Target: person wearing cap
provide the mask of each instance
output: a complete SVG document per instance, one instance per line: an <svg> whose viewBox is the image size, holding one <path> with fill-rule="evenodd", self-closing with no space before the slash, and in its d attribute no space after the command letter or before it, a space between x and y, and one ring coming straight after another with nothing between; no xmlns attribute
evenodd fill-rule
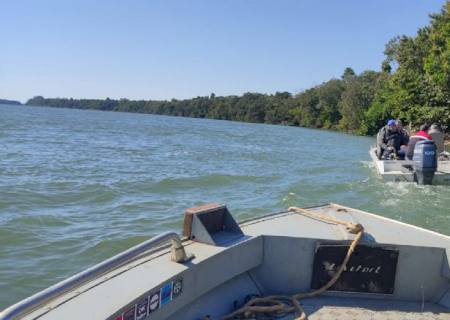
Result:
<svg viewBox="0 0 450 320"><path fill-rule="evenodd" d="M383 158L388 159L397 158L397 153L400 149L402 141L402 137L398 131L397 125L395 120L391 119L387 123L387 125L381 128L377 136L377 141L378 149L377 155L379 159Z"/></svg>

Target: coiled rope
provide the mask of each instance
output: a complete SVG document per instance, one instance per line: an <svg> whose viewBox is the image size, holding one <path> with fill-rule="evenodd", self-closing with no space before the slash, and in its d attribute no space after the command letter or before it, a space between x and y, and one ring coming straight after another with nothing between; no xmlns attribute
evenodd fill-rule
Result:
<svg viewBox="0 0 450 320"><path fill-rule="evenodd" d="M240 308L221 318L224 320L254 317L254 315L259 314L278 316L284 314L289 314L294 312L299 315L295 320L305 320L307 316L299 301L305 298L310 298L321 294L334 285L344 271L349 260L356 247L360 241L364 233L364 229L362 225L336 219L298 207L290 207L287 211L297 212L308 217L330 223L342 225L346 227L347 232L356 235L350 246L342 263L329 282L320 288L310 292L302 293L298 293L291 296L281 295L274 295L263 297L257 297L250 300Z"/></svg>

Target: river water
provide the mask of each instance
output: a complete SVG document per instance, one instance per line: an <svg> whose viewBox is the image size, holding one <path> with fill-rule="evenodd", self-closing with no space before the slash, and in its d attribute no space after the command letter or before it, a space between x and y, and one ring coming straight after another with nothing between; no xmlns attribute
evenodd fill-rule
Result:
<svg viewBox="0 0 450 320"><path fill-rule="evenodd" d="M365 210L450 235L450 188L445 186L420 186L410 183L384 183L377 176L369 160L368 149L374 139L333 132L292 127L124 113L0 105L0 309L81 270L161 232L169 230L180 231L185 208L207 202L225 203L238 220L284 209L293 205L304 206L333 202Z"/></svg>

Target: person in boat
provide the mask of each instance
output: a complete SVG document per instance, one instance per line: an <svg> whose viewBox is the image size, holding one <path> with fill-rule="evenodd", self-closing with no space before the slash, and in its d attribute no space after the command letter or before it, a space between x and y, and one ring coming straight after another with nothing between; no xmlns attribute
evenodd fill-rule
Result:
<svg viewBox="0 0 450 320"><path fill-rule="evenodd" d="M430 137L428 132L430 128L431 127L427 124L423 124L422 126L421 124L419 131L410 137L406 152L406 157L409 161L413 159L414 151L415 146L417 142L425 140L433 140L431 135Z"/></svg>
<svg viewBox="0 0 450 320"><path fill-rule="evenodd" d="M398 133L399 133L401 142L400 143L400 148L397 152L398 159L403 160L405 159L406 154L407 146L409 142L409 134L405 128L403 126L403 122L399 119L396 120L397 129Z"/></svg>
<svg viewBox="0 0 450 320"><path fill-rule="evenodd" d="M392 119L390 119L387 124L387 125L381 128L377 136L378 144L378 150L379 150L377 155L379 159L397 159L398 154L397 154L401 147L403 139L400 133L399 133L396 121Z"/></svg>
<svg viewBox="0 0 450 320"><path fill-rule="evenodd" d="M432 139L435 143L437 148L437 155L441 154L444 150L444 134L442 128L439 124L435 123L433 124L432 124L428 133L432 138Z"/></svg>
<svg viewBox="0 0 450 320"><path fill-rule="evenodd" d="M409 135L408 131L404 128L403 123L400 119L397 119L396 121L397 129L399 133L401 136L401 145L407 146L409 141Z"/></svg>

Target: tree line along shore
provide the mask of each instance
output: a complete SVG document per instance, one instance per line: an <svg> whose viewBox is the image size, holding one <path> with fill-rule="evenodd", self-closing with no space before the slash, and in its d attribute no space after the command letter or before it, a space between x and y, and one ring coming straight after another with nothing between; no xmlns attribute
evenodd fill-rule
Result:
<svg viewBox="0 0 450 320"><path fill-rule="evenodd" d="M13 100L4 99L0 99L0 104L15 105L20 105L23 104L19 101Z"/></svg>
<svg viewBox="0 0 450 320"><path fill-rule="evenodd" d="M367 70L357 74L350 68L346 68L340 78L327 81L297 94L286 92L278 92L274 94L246 93L240 96L207 96L181 100L152 100L47 98L37 96L27 101L27 105L144 113L177 116L228 120L330 129L364 135L373 135L391 118L399 118L413 130L423 123L441 123L449 133L450 126L450 1L446 1L440 13L430 15L430 21L428 25L418 30L415 36L398 36L390 40L385 47L385 59L381 62L380 71Z"/></svg>

